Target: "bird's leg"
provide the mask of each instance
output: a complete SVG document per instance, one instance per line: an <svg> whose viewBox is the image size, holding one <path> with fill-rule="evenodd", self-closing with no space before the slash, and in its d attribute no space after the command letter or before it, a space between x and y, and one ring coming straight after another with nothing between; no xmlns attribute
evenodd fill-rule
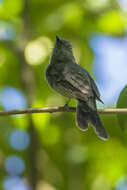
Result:
<svg viewBox="0 0 127 190"><path fill-rule="evenodd" d="M68 98L67 102L65 103L64 107L68 107L69 101L70 103L71 98Z"/></svg>

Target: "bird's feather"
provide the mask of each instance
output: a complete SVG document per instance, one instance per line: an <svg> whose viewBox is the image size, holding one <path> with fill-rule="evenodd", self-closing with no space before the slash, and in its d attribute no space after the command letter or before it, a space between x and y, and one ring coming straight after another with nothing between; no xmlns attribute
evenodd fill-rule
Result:
<svg viewBox="0 0 127 190"><path fill-rule="evenodd" d="M82 92L82 96L87 97L89 97L94 96L93 91L92 89L90 80L86 72L83 72L83 71L79 65L77 64L72 65L68 66L66 63L66 67L65 65L62 75L63 73L64 79L65 80L69 82L69 83L79 91L80 91L81 94ZM86 77L83 75L87 75Z"/></svg>

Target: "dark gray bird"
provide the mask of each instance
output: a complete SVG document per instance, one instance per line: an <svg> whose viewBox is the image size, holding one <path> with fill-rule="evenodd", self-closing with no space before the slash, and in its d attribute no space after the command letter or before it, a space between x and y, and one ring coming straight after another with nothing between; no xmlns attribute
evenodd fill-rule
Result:
<svg viewBox="0 0 127 190"><path fill-rule="evenodd" d="M88 125L91 123L96 133L101 139L105 140L109 139L106 131L100 119L99 115L97 111L96 103L96 99L102 102L100 98L100 94L96 85L94 81L89 74L87 70L86 70L76 63L72 50L72 46L68 40L61 39L60 37L56 36L56 41L52 54L50 62L46 70L46 78L50 86L56 91L62 95L68 97L69 99L73 98L77 100L77 107L76 112L77 124L80 129L84 131L88 129Z"/></svg>

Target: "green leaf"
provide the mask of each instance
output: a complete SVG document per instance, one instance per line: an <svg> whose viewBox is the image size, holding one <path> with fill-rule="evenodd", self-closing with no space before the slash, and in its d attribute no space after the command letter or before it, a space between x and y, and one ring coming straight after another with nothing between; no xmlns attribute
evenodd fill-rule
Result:
<svg viewBox="0 0 127 190"><path fill-rule="evenodd" d="M117 102L117 108L127 108L127 84L121 92ZM127 128L127 113L123 114L117 114L117 118L120 126L122 130L126 130Z"/></svg>
<svg viewBox="0 0 127 190"><path fill-rule="evenodd" d="M100 31L105 33L112 34L123 34L124 30L125 30L126 22L124 19L125 18L122 18L119 12L120 11L114 10L107 12L101 16L99 18L97 22L98 27Z"/></svg>

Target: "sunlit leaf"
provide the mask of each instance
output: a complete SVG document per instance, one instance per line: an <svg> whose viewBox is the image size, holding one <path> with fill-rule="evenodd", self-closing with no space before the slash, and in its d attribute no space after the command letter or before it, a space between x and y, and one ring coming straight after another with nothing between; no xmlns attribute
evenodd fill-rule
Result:
<svg viewBox="0 0 127 190"><path fill-rule="evenodd" d="M87 0L84 2L84 6L88 9L95 11L101 10L108 7L110 2L110 0Z"/></svg>
<svg viewBox="0 0 127 190"><path fill-rule="evenodd" d="M70 28L75 29L79 28L82 24L83 22L83 8L82 10L80 6L77 5L79 4L73 3L70 4L67 4L64 8L63 14L64 18L64 21L66 25Z"/></svg>
<svg viewBox="0 0 127 190"><path fill-rule="evenodd" d="M54 125L51 124L45 128L42 132L41 137L42 142L46 145L49 146L53 146L57 143L59 142L61 134L60 135L60 131L59 127L54 126Z"/></svg>
<svg viewBox="0 0 127 190"><path fill-rule="evenodd" d="M123 34L124 30L125 32L126 24L125 19L122 18L119 12L115 10L114 12L114 10L112 11L107 12L100 17L99 18L97 22L98 27L101 32L112 34Z"/></svg>
<svg viewBox="0 0 127 190"><path fill-rule="evenodd" d="M12 120L15 127L19 129L27 129L29 123L28 118L28 116L26 115L19 115L12 117Z"/></svg>
<svg viewBox="0 0 127 190"><path fill-rule="evenodd" d="M0 16L3 18L9 19L14 17L17 16L18 16L18 14L22 11L23 7L23 1L21 0L16 1L18 0L9 1L11 0L4 0L0 7Z"/></svg>

